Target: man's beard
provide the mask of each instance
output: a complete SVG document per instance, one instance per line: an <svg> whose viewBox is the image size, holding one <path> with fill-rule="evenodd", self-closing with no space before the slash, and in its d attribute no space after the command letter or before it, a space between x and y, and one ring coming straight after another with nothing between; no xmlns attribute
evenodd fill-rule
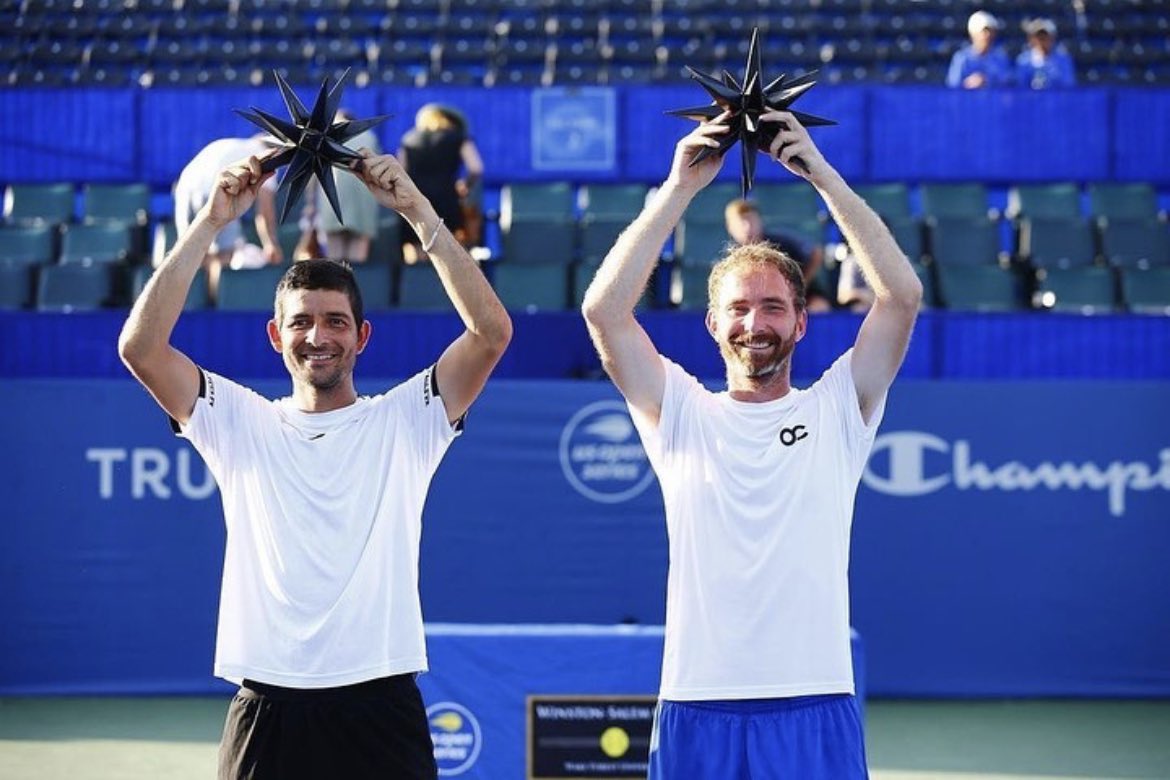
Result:
<svg viewBox="0 0 1170 780"><path fill-rule="evenodd" d="M720 350L724 359L728 364L740 367L746 377L757 380L764 380L782 370L790 361L796 343L795 330L787 340L774 333L766 337L770 345L768 349L760 351L749 349L741 343L760 339L759 335L752 338L741 337L734 343L726 341L720 343Z"/></svg>

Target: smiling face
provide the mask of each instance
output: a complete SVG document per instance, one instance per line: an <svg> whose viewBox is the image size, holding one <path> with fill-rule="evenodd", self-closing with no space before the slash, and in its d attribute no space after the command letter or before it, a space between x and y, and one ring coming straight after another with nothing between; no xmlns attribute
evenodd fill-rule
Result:
<svg viewBox="0 0 1170 780"><path fill-rule="evenodd" d="M786 391L791 359L796 343L804 336L807 322L802 295L798 295L786 267L790 261L772 250L754 245L745 256L734 254L724 261L727 265L718 275L713 274L710 305L707 316L707 327L718 345L726 365L729 385L733 391L775 385ZM800 284L799 268L795 267L795 283ZM764 260L763 255L769 252L777 257ZM756 251L760 257L753 257L751 250Z"/></svg>
<svg viewBox="0 0 1170 780"><path fill-rule="evenodd" d="M364 349L370 334L369 322L356 323L348 295L343 292L325 289L293 289L282 291L277 319L270 321L268 328L272 346L281 353L294 385L294 397L305 411L325 411L352 403L356 396L353 380L353 371L357 357Z"/></svg>

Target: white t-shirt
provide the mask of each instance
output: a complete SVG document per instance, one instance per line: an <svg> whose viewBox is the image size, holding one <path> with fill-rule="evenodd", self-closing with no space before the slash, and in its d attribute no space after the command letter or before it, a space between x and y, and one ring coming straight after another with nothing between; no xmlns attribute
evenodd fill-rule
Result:
<svg viewBox="0 0 1170 780"><path fill-rule="evenodd" d="M201 453L221 490L227 534L214 673L237 684L244 678L286 687L313 688L347 685L384 676L426 670L427 663L417 581L422 509L431 477L457 431L448 421L444 403L433 394L430 368L384 394L359 398L351 406L321 414L298 411L289 398L273 401L223 377L203 371L204 388L187 425L179 431Z"/></svg>
<svg viewBox="0 0 1170 780"><path fill-rule="evenodd" d="M670 566L668 580L665 647L660 697L670 700L749 699L853 692L847 573L852 512L857 487L884 409L884 397L868 425L863 422L851 373L849 350L808 390L793 389L781 399L762 403L737 402L726 392L712 393L675 363L663 358L666 380L659 425L655 426L631 407L632 415L662 488L668 529Z"/></svg>

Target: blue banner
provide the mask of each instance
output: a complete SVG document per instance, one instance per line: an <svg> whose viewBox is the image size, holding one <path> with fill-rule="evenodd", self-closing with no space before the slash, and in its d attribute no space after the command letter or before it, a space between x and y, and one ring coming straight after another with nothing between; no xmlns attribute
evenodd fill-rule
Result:
<svg viewBox="0 0 1170 780"><path fill-rule="evenodd" d="M1170 696L1170 529L1170 386L1163 382L897 382L857 502L852 565L853 622L866 640L871 694L906 696ZM7 510L0 567L0 694L84 693L208 691L223 540L220 501L203 463L184 441L174 438L152 399L130 380L12 380L0 387L7 443L0 456ZM424 514L421 583L426 620L467 623L660 624L663 619L667 559L661 495L620 399L608 382L492 380L436 475ZM269 396L287 391L287 381L266 380L255 385ZM361 379L358 387L372 393L389 383Z"/></svg>
<svg viewBox="0 0 1170 780"><path fill-rule="evenodd" d="M820 85L801 99L798 109L837 120L839 126L817 129L813 135L826 157L851 181L895 180L1062 181L1142 180L1163 184L1170 181L1170 138L1163 132L1170 109L1170 90L1082 88L1071 90L959 90L928 86ZM168 187L196 150L217 137L250 134L253 127L231 112L254 104L280 114L284 111L275 88L201 88L193 89L0 89L0 181L146 181L159 188ZM554 144L582 140L559 131L531 110L537 90L517 87L457 88L347 87L343 103L361 116L387 112L394 116L377 130L385 150L395 150L421 105L434 101L454 105L464 113L484 159L487 184L556 179L661 182L669 168L673 145L694 123L664 115L665 110L709 103L708 94L695 83L665 86L616 86L613 111L613 166L595 168L567 167L564 157L544 168L544 153L534 159L537 145L550 154L577 152ZM595 116L583 114L557 127L589 127L589 154L608 131L607 109ZM758 181L792 178L777 165L760 165ZM311 103L319 85L295 85L304 102ZM722 174L728 181L738 178L739 164L728 164Z"/></svg>

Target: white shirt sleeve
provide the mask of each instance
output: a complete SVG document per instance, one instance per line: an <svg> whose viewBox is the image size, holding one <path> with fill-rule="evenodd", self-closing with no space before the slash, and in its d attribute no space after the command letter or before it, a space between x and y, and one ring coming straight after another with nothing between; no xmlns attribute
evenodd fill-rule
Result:
<svg viewBox="0 0 1170 780"><path fill-rule="evenodd" d="M413 435L413 442L422 467L428 471L434 470L452 441L462 433L463 423L462 418L454 424L449 422L446 408L440 396L435 395L435 384L433 378L433 365L394 388L382 397L382 402L393 404L395 410L402 418Z"/></svg>

